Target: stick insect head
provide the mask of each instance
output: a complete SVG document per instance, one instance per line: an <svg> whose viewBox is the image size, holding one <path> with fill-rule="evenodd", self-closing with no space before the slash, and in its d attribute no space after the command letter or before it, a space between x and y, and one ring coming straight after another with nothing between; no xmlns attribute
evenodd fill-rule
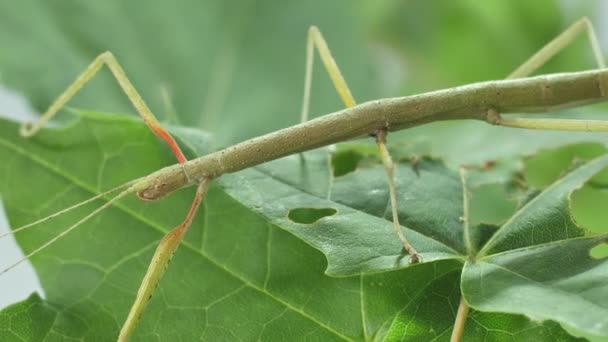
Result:
<svg viewBox="0 0 608 342"><path fill-rule="evenodd" d="M192 183L187 176L182 165L181 164L177 164L162 169L151 174L134 184L133 187L139 199L146 201L155 201L163 198L174 191Z"/></svg>

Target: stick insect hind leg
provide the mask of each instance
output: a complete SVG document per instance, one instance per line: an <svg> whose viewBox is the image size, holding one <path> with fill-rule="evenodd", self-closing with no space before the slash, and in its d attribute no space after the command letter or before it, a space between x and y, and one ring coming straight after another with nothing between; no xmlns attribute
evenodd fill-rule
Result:
<svg viewBox="0 0 608 342"><path fill-rule="evenodd" d="M583 17L571 25L559 35L548 43L533 55L505 79L513 79L527 77L543 65L555 55L573 42L578 37L582 34L586 33L596 62L599 69L606 68L606 63L600 48L597 36L589 19L585 17ZM549 130L584 131L600 131L604 132L608 129L608 125L605 121L593 120L565 119L543 119L521 118L502 118L498 109L490 108L487 113L488 117L487 121L497 125L510 127L534 129ZM608 89L602 89L602 85L598 83L599 91L608 91Z"/></svg>
<svg viewBox="0 0 608 342"><path fill-rule="evenodd" d="M103 65L107 65L126 95L152 132L166 142L180 164L184 164L187 160L174 138L162 127L126 75L124 71L113 55L109 52L104 52L96 58L54 102L38 121L32 124L24 124L19 131L23 137L32 137L90 80L96 75ZM198 185L195 197L184 221L165 235L158 246L138 291L136 297L119 335L118 341L127 341L134 329L174 253L177 249L192 222L197 210L205 195L211 179L205 178L196 181ZM113 204L118 200L133 192L131 185L136 182L130 182L111 191L125 187L129 187L57 236L32 252L26 258L33 255L75 229L94 215ZM84 202L71 207L61 212L35 222L39 223L57 216L61 213L75 208L97 198L103 197L104 193ZM22 230L33 225L31 224L17 229ZM8 271L14 265L0 273Z"/></svg>
<svg viewBox="0 0 608 342"><path fill-rule="evenodd" d="M310 98L310 91L312 79L312 73L314 57L314 48L316 48L337 92L345 106L348 108L356 106L356 102L329 49L320 31L317 27L313 26L308 31L306 55L306 65L303 103L301 115L301 122L307 121L308 117ZM394 178L394 164L386 146L386 140L387 130L383 129L372 133L375 137L380 153L381 158L386 170L388 181L393 227L405 251L409 254L411 263L416 263L420 261L420 257L417 252L407 240L401 229L398 216L396 190Z"/></svg>
<svg viewBox="0 0 608 342"><path fill-rule="evenodd" d="M578 20L559 35L544 46L527 60L505 79L511 79L527 77L543 65L556 54L565 48L573 42L575 38L586 32L599 69L605 68L606 64L600 49L597 37L589 19L584 17ZM599 131L605 131L608 126L605 121L591 120L559 119L540 119L514 118L506 119L501 117L499 112L494 108L490 108L487 113L489 122L498 125L511 127L550 130L591 131L595 129ZM452 331L451 341L460 341L464 332L464 328L469 310L469 307L462 295L460 301L454 327Z"/></svg>

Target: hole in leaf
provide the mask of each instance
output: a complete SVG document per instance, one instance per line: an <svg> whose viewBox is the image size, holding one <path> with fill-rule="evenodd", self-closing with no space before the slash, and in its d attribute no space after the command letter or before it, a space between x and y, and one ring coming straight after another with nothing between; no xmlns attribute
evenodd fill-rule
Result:
<svg viewBox="0 0 608 342"><path fill-rule="evenodd" d="M576 161L587 161L607 152L604 145L596 143L578 143L554 149L542 150L527 159L524 172L527 183L533 187L543 188L548 186L562 176L564 172L571 168Z"/></svg>
<svg viewBox="0 0 608 342"><path fill-rule="evenodd" d="M355 171L359 162L363 159L363 155L352 150L347 150L338 152L332 155L331 164L332 162L333 173L334 177L339 177L351 172Z"/></svg>
<svg viewBox="0 0 608 342"><path fill-rule="evenodd" d="M290 210L288 214L288 218L292 221L296 223L305 224L311 224L325 217L334 215L338 210L331 208L296 208Z"/></svg>
<svg viewBox="0 0 608 342"><path fill-rule="evenodd" d="M594 247L590 250L590 256L595 259L601 259L608 258L608 243L603 243Z"/></svg>
<svg viewBox="0 0 608 342"><path fill-rule="evenodd" d="M608 199L608 193L605 189L599 188L586 184L586 185L572 193L570 205L572 217L579 225L596 233L603 233L608 232L605 222L608 220L608 211L606 211L605 204Z"/></svg>

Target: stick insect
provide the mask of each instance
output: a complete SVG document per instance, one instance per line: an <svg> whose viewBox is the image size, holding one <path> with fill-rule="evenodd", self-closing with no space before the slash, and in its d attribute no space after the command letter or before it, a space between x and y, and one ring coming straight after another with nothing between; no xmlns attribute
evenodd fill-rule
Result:
<svg viewBox="0 0 608 342"><path fill-rule="evenodd" d="M412 96L376 100L357 105L320 31L314 25L308 32L303 100L300 124L252 139L222 150L191 160L187 159L175 140L160 124L130 81L115 57L109 51L99 55L55 101L36 123L22 125L20 132L24 138L32 137L105 65L109 68L120 86L151 131L167 144L179 162L122 185L51 215L13 230L11 234L19 232L110 194L118 192L114 197L53 238L31 252L23 259L1 271L1 275L60 239L97 214L131 193L145 201L156 201L183 187L197 186L196 194L184 221L168 232L160 241L118 337L118 341L127 341L134 329L172 257L187 231L208 189L210 182L224 174L234 172L285 156L352 139L372 136L375 140L387 175L393 228L412 264L424 261L424 251L420 252L410 244L402 231L397 212L393 162L386 145L389 132L441 120L476 119L495 125L534 129L607 132L607 121L521 118L504 118L502 114L520 112L535 113L605 101L608 97L608 74L593 27L588 19L582 18L542 48L504 80L479 83ZM599 69L587 71L527 77L558 52L583 33L587 34ZM314 53L316 49L346 109L308 121ZM453 333L457 336L463 332L455 329Z"/></svg>

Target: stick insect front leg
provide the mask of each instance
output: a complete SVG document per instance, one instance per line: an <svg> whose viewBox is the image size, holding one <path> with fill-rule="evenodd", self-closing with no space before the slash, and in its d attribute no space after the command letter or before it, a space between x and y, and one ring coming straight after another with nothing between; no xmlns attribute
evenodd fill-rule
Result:
<svg viewBox="0 0 608 342"><path fill-rule="evenodd" d="M507 77L506 79L513 79L527 77L543 65L556 54L571 44L574 40L582 34L586 33L592 49L593 54L599 69L606 69L606 63L601 51L597 37L592 25L588 18L583 17L569 27L563 32L544 46ZM497 109L492 108L488 110L488 122L502 126L521 128L549 130L586 131L595 132L604 132L608 129L608 125L605 121L591 120L561 119L542 119L520 118L503 118Z"/></svg>
<svg viewBox="0 0 608 342"><path fill-rule="evenodd" d="M21 128L20 132L23 137L32 137L90 80L94 77L104 64L109 68L124 92L152 132L167 143L180 164L184 165L187 160L174 138L160 124L128 78L126 74L113 55L109 52L104 52L95 59L77 78L53 103L38 121L32 124L24 124ZM204 178L197 181L199 185L191 207L184 221L165 235L159 244L152 259L127 318L120 332L118 341L127 341L137 324L139 319L159 282L171 258L177 249L193 219L210 183L211 178ZM119 199L132 192L132 188L130 187L82 219L62 233L28 255L28 257L36 253L67 234L103 209L113 204ZM38 223L56 216L56 214L35 222ZM73 207L77 207L87 202L84 202ZM98 198L106 193L93 197ZM30 225L19 229L29 228ZM124 186L130 186L130 182ZM149 198L139 197L145 200Z"/></svg>
<svg viewBox="0 0 608 342"><path fill-rule="evenodd" d="M165 235L159 244L150 263L141 285L137 293L136 298L127 318L120 332L118 342L126 342L135 328L147 304L151 298L173 255L177 249L192 222L199 207L208 189L211 179L205 178L199 182L195 196L187 215L183 222Z"/></svg>
<svg viewBox="0 0 608 342"><path fill-rule="evenodd" d="M56 100L51 105L48 109L37 122L24 124L21 128L20 132L23 137L30 137L36 134L66 103L85 85L95 76L104 64L106 64L123 90L137 111L154 134L166 142L176 157L179 163L183 164L187 161L183 153L172 136L163 128L127 77L125 72L111 52L104 52L98 56Z"/></svg>
<svg viewBox="0 0 608 342"><path fill-rule="evenodd" d="M321 33L317 27L312 26L308 32L306 55L306 66L303 103L301 115L301 122L307 121L308 117L310 98L310 91L312 79L312 73L314 57L314 48L316 48L337 92L345 106L348 108L356 106L356 102L329 49ZM415 249L407 240L401 229L398 216L396 190L394 178L394 164L386 145L387 128L372 133L376 139L382 161L386 169L388 181L393 227L402 244L405 251L409 254L411 263L419 263L420 257Z"/></svg>

